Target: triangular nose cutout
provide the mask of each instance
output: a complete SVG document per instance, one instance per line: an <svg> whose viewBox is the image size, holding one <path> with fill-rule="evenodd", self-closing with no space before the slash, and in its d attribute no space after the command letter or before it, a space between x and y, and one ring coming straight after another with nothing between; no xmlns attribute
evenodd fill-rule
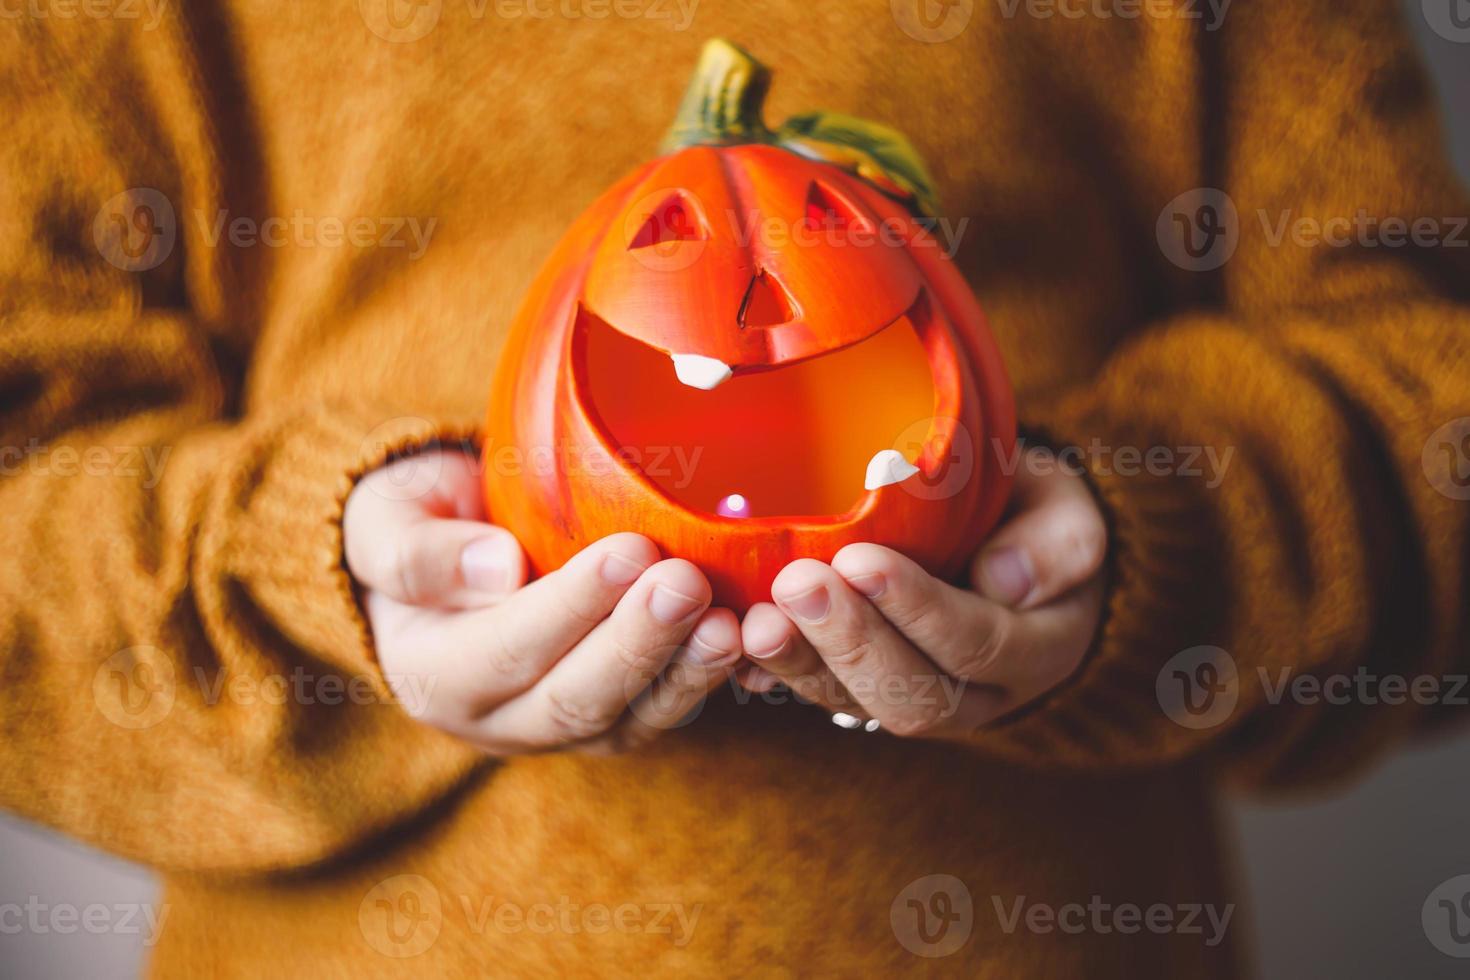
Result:
<svg viewBox="0 0 1470 980"><path fill-rule="evenodd" d="M768 327L780 325L795 319L796 313L792 302L778 281L762 272L753 277L742 302L738 320L742 327Z"/></svg>

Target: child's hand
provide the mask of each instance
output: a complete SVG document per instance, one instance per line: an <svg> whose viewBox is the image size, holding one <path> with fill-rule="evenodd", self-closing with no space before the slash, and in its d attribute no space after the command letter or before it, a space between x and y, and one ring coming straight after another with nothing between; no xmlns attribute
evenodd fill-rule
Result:
<svg viewBox="0 0 1470 980"><path fill-rule="evenodd" d="M344 548L350 572L365 589L364 603L383 670L404 707L421 720L466 739L499 756L570 746L589 751L609 751L637 744L679 724L726 675L741 653L739 623L728 609L708 609L712 590L701 571L679 559L660 561L656 545L636 533L615 534L588 547L561 568L527 585L523 551L509 532L486 523L474 461L459 451L433 451L388 465L362 478L349 496L344 517Z"/></svg>
<svg viewBox="0 0 1470 980"><path fill-rule="evenodd" d="M897 736L960 737L1029 703L1066 680L1080 666L1098 627L1103 593L1102 568L1107 546L1106 524L1084 480L1059 469L1040 477L1023 465L1015 483L1013 513L974 563L973 580L979 593L956 588L934 578L899 553L873 544L855 544L841 550L829 565L802 559L782 569L771 589L778 606L763 602L751 609L742 625L746 655L763 669L746 671L742 682L759 693L781 680L800 696L831 711L875 719Z"/></svg>

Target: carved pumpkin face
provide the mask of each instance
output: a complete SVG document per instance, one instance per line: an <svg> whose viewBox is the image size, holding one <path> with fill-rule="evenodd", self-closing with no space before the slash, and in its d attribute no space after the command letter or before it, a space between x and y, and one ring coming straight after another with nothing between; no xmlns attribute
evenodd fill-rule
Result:
<svg viewBox="0 0 1470 980"><path fill-rule="evenodd" d="M879 150L831 142L827 129L851 140L857 121L813 116L771 134L758 121L765 73L741 51L711 41L674 133L674 150L616 184L573 225L539 275L512 327L492 397L485 451L487 502L492 519L516 532L537 572L546 572L602 536L626 530L647 534L668 554L689 559L709 576L719 603L741 611L764 599L779 568L798 557L829 558L846 543L868 540L895 547L944 577L961 569L1003 507L1009 483L997 468L1015 441L1010 388L979 307L937 240L919 226L910 207L926 201L922 167L891 172L875 163L907 148L881 129ZM686 115L734 104L734 117L689 126Z"/></svg>

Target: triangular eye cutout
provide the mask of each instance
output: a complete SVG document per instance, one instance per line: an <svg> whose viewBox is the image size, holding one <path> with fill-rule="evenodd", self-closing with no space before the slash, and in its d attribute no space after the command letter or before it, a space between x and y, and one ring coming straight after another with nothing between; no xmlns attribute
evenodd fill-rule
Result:
<svg viewBox="0 0 1470 980"><path fill-rule="evenodd" d="M819 181L811 181L807 193L805 222L809 228L824 230L845 230L851 227L866 228L868 224L848 201L832 189Z"/></svg>
<svg viewBox="0 0 1470 980"><path fill-rule="evenodd" d="M670 242L703 240L706 236L695 210L682 192L675 191L649 215L628 246L632 250Z"/></svg>
<svg viewBox="0 0 1470 980"><path fill-rule="evenodd" d="M741 327L770 327L786 323L796 318L794 305L779 282L762 271L752 278L742 302L738 317Z"/></svg>

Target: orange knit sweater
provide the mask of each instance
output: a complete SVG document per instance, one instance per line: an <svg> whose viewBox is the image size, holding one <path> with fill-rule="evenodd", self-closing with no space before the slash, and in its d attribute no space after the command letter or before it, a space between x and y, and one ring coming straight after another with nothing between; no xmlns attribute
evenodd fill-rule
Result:
<svg viewBox="0 0 1470 980"><path fill-rule="evenodd" d="M1466 669L1470 516L1463 455L1470 405L1470 206L1442 160L1431 94L1390 0L1237 0L1218 24L1205 3L1123 5L1141 16L1039 16L1046 4L951 4L961 31L883 0L691 4L201 0L192 4L34 5L0 25L0 508L0 805L164 872L169 913L153 967L160 976L375 975L922 972L1003 977L1231 976L1242 915L1226 929L1120 929L1117 915L1067 917L1070 904L1224 910L1230 898L1220 870L1210 788L1228 773L1262 785L1336 776L1453 709L1273 696L1281 674L1438 676ZM535 269L567 224L603 189L653 152L704 37L740 42L778 72L771 117L819 106L900 126L930 161L947 215L969 219L957 258L991 315L1030 430L1080 448L1113 526L1112 592L1099 644L1081 673L1034 710L961 748L841 732L811 708L720 700L649 751L610 760L554 755L491 763L390 704L341 558L340 509L355 477L402 448L473 437L505 325ZM1178 677L1212 680L1224 706L1193 715L1166 693ZM1179 194L1218 187L1212 211ZM1219 646L1211 676L1190 649ZM1415 246L1387 218L1421 231Z"/></svg>

